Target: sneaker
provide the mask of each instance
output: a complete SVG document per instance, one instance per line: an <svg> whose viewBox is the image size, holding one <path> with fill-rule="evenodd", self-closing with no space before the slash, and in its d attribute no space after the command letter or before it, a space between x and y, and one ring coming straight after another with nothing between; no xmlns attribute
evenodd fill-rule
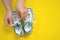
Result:
<svg viewBox="0 0 60 40"><path fill-rule="evenodd" d="M17 35L22 36L24 33L24 31L23 31L21 22L19 22L18 17L16 10L14 10L13 13L13 22L14 30Z"/></svg>
<svg viewBox="0 0 60 40"><path fill-rule="evenodd" d="M24 26L24 30L26 34L30 34L32 31L32 27L34 16L34 15L31 8L28 8L28 14L26 18L25 17Z"/></svg>

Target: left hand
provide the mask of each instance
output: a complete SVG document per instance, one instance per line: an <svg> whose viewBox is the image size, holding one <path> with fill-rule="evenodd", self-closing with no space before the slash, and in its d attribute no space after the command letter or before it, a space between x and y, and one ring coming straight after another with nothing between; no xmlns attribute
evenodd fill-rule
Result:
<svg viewBox="0 0 60 40"><path fill-rule="evenodd" d="M21 20L25 18L26 18L27 14L28 14L27 9L23 4L17 4L17 9L16 7L18 14L19 20Z"/></svg>

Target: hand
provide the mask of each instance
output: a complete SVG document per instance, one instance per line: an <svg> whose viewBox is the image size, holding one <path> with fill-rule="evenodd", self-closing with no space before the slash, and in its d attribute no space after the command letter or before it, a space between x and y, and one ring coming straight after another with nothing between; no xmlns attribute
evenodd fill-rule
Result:
<svg viewBox="0 0 60 40"><path fill-rule="evenodd" d="M7 11L6 15L4 19L5 22L7 26L11 26L12 24L12 11Z"/></svg>
<svg viewBox="0 0 60 40"><path fill-rule="evenodd" d="M19 3L17 6L17 9L19 20L21 20L25 18L26 18L26 17L28 13L27 12L27 8L22 4L20 5Z"/></svg>

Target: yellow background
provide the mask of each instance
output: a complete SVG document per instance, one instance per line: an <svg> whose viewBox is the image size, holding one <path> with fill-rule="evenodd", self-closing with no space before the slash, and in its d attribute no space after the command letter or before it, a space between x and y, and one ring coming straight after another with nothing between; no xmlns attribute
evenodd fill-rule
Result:
<svg viewBox="0 0 60 40"><path fill-rule="evenodd" d="M0 40L60 40L60 0L26 0L26 6L29 7L29 6L32 7L33 10L35 15L33 16L35 16L34 19L33 30L32 34L28 35L23 35L25 36L20 37L16 35L13 28L11 27L7 27L4 22L4 20L3 20L6 13L6 10L1 0L0 1ZM12 4L13 2L13 9L17 8L16 7L16 5L17 1L15 0L13 0Z"/></svg>

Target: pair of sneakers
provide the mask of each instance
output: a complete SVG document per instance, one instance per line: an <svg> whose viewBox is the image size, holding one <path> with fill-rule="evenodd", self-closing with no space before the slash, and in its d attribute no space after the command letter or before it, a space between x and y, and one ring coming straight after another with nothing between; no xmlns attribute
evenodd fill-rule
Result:
<svg viewBox="0 0 60 40"><path fill-rule="evenodd" d="M24 35L24 31L26 34L30 34L32 31L32 27L34 16L34 15L31 8L27 8L28 10L28 14L26 18L24 20L24 28L22 28L22 24L21 23L18 19L18 16L16 10L13 11L13 15L14 27L14 31L15 31L17 35L21 36Z"/></svg>

